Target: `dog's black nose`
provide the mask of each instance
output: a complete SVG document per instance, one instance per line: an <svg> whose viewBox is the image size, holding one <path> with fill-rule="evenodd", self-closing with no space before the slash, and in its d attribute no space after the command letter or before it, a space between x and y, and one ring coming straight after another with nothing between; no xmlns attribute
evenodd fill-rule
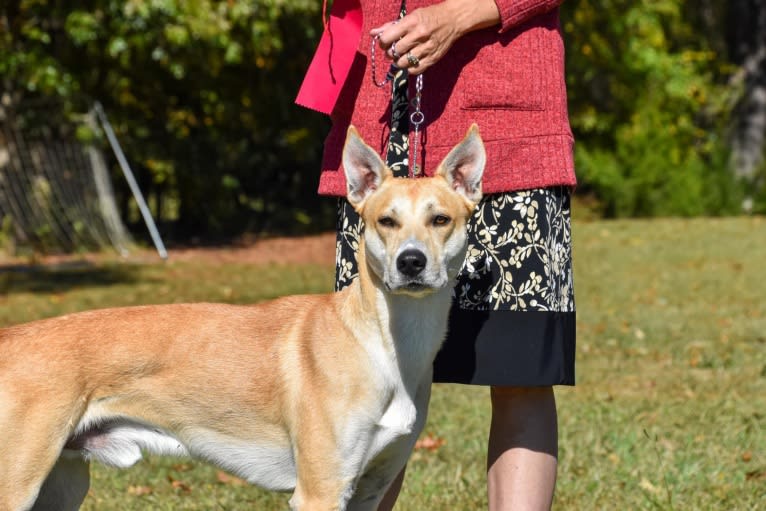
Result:
<svg viewBox="0 0 766 511"><path fill-rule="evenodd" d="M409 249L402 252L398 257L396 262L398 271L404 275L411 278L415 277L423 271L427 263L427 259L425 255L422 251L415 249Z"/></svg>

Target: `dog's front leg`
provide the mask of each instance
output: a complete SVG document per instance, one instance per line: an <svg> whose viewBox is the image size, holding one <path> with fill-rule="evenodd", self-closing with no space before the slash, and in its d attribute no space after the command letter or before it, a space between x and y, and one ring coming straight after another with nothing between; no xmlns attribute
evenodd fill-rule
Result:
<svg viewBox="0 0 766 511"><path fill-rule="evenodd" d="M386 492L398 474L404 469L419 436L424 427L426 422L431 390L431 374L425 377L416 392L414 402L417 412L415 420L410 433L393 441L390 445L381 451L367 466L355 489L353 496L348 505L348 511L375 511L378 507Z"/></svg>
<svg viewBox="0 0 766 511"><path fill-rule="evenodd" d="M343 464L339 458L337 451L332 451L320 448L309 451L310 455L302 456L296 456L297 478L296 488L289 502L292 511L344 511L353 490L354 478L344 474L342 468Z"/></svg>
<svg viewBox="0 0 766 511"><path fill-rule="evenodd" d="M296 468L296 488L290 500L291 511L345 511L346 507L361 469L362 457L354 454L360 449L345 450L342 444L355 445L353 439L358 439L357 429L335 423L339 416L319 407L305 407L299 415L301 423L294 432L293 443Z"/></svg>

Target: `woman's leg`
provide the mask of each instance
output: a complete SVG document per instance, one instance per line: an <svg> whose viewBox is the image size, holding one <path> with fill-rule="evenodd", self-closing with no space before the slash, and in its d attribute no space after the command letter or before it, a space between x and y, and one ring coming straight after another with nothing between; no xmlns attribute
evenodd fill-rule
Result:
<svg viewBox="0 0 766 511"><path fill-rule="evenodd" d="M556 477L558 440L555 398L552 387L491 387L492 413L488 450L488 494L490 511L507 511L548 510L551 506ZM400 490L404 473L404 469L394 482L379 507L379 511L388 511L392 509Z"/></svg>
<svg viewBox="0 0 766 511"><path fill-rule="evenodd" d="M492 413L488 450L488 498L490 511L505 511L550 510L555 486L558 448L557 417L555 399L552 387L491 387Z"/></svg>

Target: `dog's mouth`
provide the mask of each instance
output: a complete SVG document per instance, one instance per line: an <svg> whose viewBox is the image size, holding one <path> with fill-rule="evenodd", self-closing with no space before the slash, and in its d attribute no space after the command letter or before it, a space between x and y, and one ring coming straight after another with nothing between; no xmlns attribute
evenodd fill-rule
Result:
<svg viewBox="0 0 766 511"><path fill-rule="evenodd" d="M435 286L427 284L419 280L412 280L412 281L396 284L389 283L386 286L391 293L396 294L403 294L413 296L421 296L432 293L438 289Z"/></svg>

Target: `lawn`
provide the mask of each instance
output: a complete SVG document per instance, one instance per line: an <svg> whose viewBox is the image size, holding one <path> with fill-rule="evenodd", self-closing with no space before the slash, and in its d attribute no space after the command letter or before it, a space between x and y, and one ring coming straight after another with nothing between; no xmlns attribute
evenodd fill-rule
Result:
<svg viewBox="0 0 766 511"><path fill-rule="evenodd" d="M638 509L689 510L766 510L766 218L717 219L577 222L574 228L578 330L578 386L557 389L560 420L560 461L555 510L629 510ZM77 310L114 305L192 301L254 302L289 293L331 290L332 270L330 264L265 264L197 259L133 262L107 258L94 263L61 266L55 269L0 267L0 326ZM484 451L489 411L487 389L439 385L434 388L430 417L425 432L430 442L413 454L398 510L469 510L486 508ZM96 466L85 510L285 510L287 495L265 493L208 466L181 459L150 458L123 472Z"/></svg>

